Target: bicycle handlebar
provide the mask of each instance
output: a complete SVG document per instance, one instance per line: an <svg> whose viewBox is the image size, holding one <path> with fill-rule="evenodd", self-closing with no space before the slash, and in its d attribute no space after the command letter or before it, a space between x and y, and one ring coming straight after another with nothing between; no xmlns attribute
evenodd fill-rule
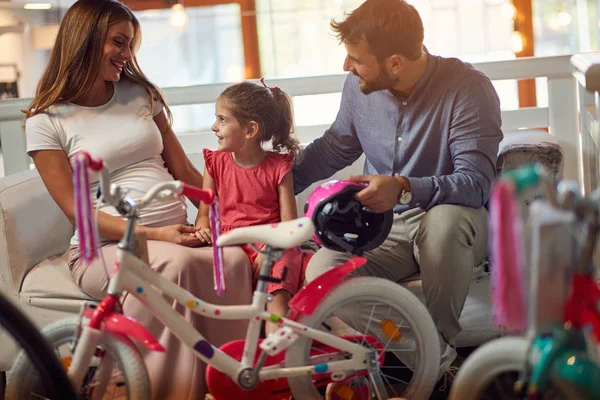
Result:
<svg viewBox="0 0 600 400"><path fill-rule="evenodd" d="M563 210L574 210L581 216L593 212L598 212L600 209L600 187L588 196L583 197L576 182L565 180L561 181L557 184L546 168L538 164L530 164L504 173L499 177L510 182L514 185L516 195L522 194L527 189L538 187L542 188L546 196L544 200L554 207Z"/></svg>
<svg viewBox="0 0 600 400"><path fill-rule="evenodd" d="M87 161L89 168L96 172L98 172L103 169L104 165L104 163L102 159L98 157L91 156L89 153L82 151L77 154L77 157L83 157Z"/></svg>
<svg viewBox="0 0 600 400"><path fill-rule="evenodd" d="M85 160L87 167L94 171L99 173L99 180L100 190L106 202L112 205L118 203L119 199L114 196L110 189L109 184L110 181L109 176L109 172L104 162L101 158L92 156L87 152L81 150L75 157Z"/></svg>
<svg viewBox="0 0 600 400"><path fill-rule="evenodd" d="M213 201L215 196L213 191L209 189L203 189L178 181L165 181L167 182L156 183L144 196L144 197L136 202L137 208L140 209L144 207L153 200L157 198L161 198L185 195L186 197L200 201L206 204L211 204Z"/></svg>
<svg viewBox="0 0 600 400"><path fill-rule="evenodd" d="M514 184L516 193L519 194L523 192L527 189L537 187L544 176L543 168L539 165L535 164L530 164L510 171L504 172L501 176L502 179L506 179L510 181Z"/></svg>
<svg viewBox="0 0 600 400"><path fill-rule="evenodd" d="M200 201L205 204L211 204L213 201L215 196L213 191L209 189L201 189L191 185L182 182L183 187L182 190L182 194L191 199L194 199Z"/></svg>
<svg viewBox="0 0 600 400"><path fill-rule="evenodd" d="M213 191L209 189L205 190L179 181L167 181L158 183L151 188L142 198L135 203L136 209L141 209L153 200L159 198L171 197L184 195L191 199L195 199L209 205L213 202L215 195ZM75 157L81 157L87 162L87 166L94 171L99 173L99 182L100 188L104 201L109 204L115 206L118 210L125 196L121 191L118 186L109 187L110 182L109 171L102 159L97 157L92 156L86 152L80 152ZM168 193L163 193L168 190Z"/></svg>

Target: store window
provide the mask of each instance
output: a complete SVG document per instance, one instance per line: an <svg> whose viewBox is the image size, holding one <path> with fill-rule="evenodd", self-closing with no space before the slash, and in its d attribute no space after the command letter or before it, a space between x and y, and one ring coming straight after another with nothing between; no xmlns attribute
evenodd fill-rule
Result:
<svg viewBox="0 0 600 400"><path fill-rule="evenodd" d="M344 12L350 12L362 4L364 0L256 0L261 56L261 66L265 76L283 78L344 73L342 67L346 53L344 48L332 34L329 25L330 20L344 18ZM434 54L450 57L458 57L468 62L514 59L515 55L510 46L510 39L513 28L512 18L505 16L505 0L409 0L418 10L423 20L425 31L425 45ZM297 125L318 125L332 122L339 108L340 94L296 97L294 105ZM517 86L515 81L493 82L505 109L518 108Z"/></svg>
<svg viewBox="0 0 600 400"><path fill-rule="evenodd" d="M181 28L175 27L170 23L171 9L135 12L142 30L142 45L137 55L138 61L147 77L160 87L170 87L238 81L243 79L244 61L240 8L238 4L228 4L206 7L185 7L188 18L187 26ZM174 130L178 133L207 131L214 121L214 104L183 106L172 107L174 118Z"/></svg>
<svg viewBox="0 0 600 400"><path fill-rule="evenodd" d="M137 56L146 74L161 87L238 81L243 79L244 57L240 7L236 4L201 7L185 7L190 20L186 29L175 28L169 24L170 9L136 12L143 29L143 45ZM329 24L332 19L339 19L362 4L363 0L255 0L262 75L268 79L337 74L344 73L342 67L346 53L344 47L332 33ZM425 28L425 44L432 53L448 57L457 57L470 62L510 59L515 57L510 45L512 30L512 20L504 15L506 0L409 0L420 12ZM329 124L333 121L339 108L340 94L300 96L293 99L297 126ZM176 132L208 132L213 119L214 105L195 106L173 107ZM494 82L504 109L518 108L516 81Z"/></svg>
<svg viewBox="0 0 600 400"><path fill-rule="evenodd" d="M533 0L533 19L535 52L535 56L548 56L565 55L599 50L600 32L600 0ZM545 79L537 79L537 97L539 106L547 106L547 84Z"/></svg>

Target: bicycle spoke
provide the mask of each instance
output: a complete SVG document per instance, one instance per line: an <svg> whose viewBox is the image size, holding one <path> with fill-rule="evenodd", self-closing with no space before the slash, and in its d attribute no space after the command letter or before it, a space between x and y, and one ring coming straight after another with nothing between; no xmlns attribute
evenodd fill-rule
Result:
<svg viewBox="0 0 600 400"><path fill-rule="evenodd" d="M387 387L388 387L393 391L393 395L396 397L400 396L400 394L396 392L395 388L389 380L388 377L388 375L381 373L382 378L386 381ZM405 384L404 382L401 383Z"/></svg>
<svg viewBox="0 0 600 400"><path fill-rule="evenodd" d="M408 382L405 381L395 377L385 374L386 377L395 381L403 384L407 384Z"/></svg>
<svg viewBox="0 0 600 400"><path fill-rule="evenodd" d="M392 309L391 307L388 307L388 311L385 316L384 319L388 319L389 316Z"/></svg>
<svg viewBox="0 0 600 400"><path fill-rule="evenodd" d="M364 346L367 335L368 334L371 321L373 319L373 315L375 311L376 305L375 303L372 308L371 313L369 317L365 331L363 335L363 338L361 342L361 346Z"/></svg>
<svg viewBox="0 0 600 400"><path fill-rule="evenodd" d="M384 352L387 351L388 346L391 344L393 337L399 332L399 328L396 324L396 328L393 333L389 338L387 343L386 344L383 349Z"/></svg>
<svg viewBox="0 0 600 400"><path fill-rule="evenodd" d="M356 331L358 326L361 326L355 323L357 322L355 322L353 317L351 313L349 313L348 316L350 317L352 325L354 326L350 327Z"/></svg>

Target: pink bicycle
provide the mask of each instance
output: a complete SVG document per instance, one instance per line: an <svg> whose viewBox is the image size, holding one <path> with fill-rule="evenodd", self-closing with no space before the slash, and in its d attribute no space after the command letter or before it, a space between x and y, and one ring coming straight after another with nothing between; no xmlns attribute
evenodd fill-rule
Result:
<svg viewBox="0 0 600 400"><path fill-rule="evenodd" d="M427 400L435 384L440 354L436 329L425 306L408 290L391 281L374 277L344 278L367 261L359 256L319 277L296 294L290 302L291 314L286 318L264 311L269 298L266 292L267 281L278 280L270 274L272 263L280 257L285 249L297 246L311 238L316 231L312 220L305 217L279 224L241 228L219 237L215 242L219 247L261 242L265 244L259 282L251 305L219 306L207 303L157 274L136 256L133 235L138 213L155 198L184 195L210 204L214 194L173 180L157 184L141 200L133 201L118 187L109 188L109 174L102 161L81 153L91 168L100 173L100 185L104 201L116 207L129 223L119 246L117 261L112 272L106 297L98 303L85 305L80 317L59 321L44 329L44 334L62 358L72 384L83 398L108 398L115 394L141 400L150 398L150 387L144 362L133 341L153 351L166 351L148 330L131 318L122 314L120 298L126 292L140 300L182 343L194 350L198 358L208 365L207 384L214 399L283 399L292 396L297 400L332 398L331 385L326 395L325 386L336 381L337 398L354 399L385 399L402 396L415 400ZM249 321L246 338L217 347L209 343L170 306L156 290L206 318ZM36 380L27 357L19 357L11 374L24 393L29 393ZM416 362L411 371L402 365L387 367L384 363L386 357L408 351L416 353ZM277 322L280 329L262 341L260 337L263 321ZM346 315L349 310L361 310L361 321ZM395 368L408 371L406 379L399 378ZM224 288L223 276L217 278L216 287Z"/></svg>

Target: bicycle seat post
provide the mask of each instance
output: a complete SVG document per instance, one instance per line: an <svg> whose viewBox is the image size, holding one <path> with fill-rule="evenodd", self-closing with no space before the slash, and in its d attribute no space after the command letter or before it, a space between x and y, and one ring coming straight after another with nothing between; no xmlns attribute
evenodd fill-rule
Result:
<svg viewBox="0 0 600 400"><path fill-rule="evenodd" d="M260 268L260 272L256 290L262 293L266 293L267 289L268 279L261 279L261 277L270 277L271 271L272 266L275 261L282 257L283 251L279 249L276 249L268 245L263 250L264 257Z"/></svg>

